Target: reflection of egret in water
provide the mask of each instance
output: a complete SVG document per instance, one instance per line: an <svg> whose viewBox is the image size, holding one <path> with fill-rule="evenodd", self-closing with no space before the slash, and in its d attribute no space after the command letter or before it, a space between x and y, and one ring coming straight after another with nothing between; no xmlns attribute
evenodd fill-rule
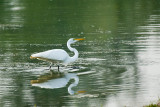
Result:
<svg viewBox="0 0 160 107"><path fill-rule="evenodd" d="M73 83L69 85L68 89L68 93L72 95L76 93L72 90L72 87L77 86L79 82L79 76L78 78L77 74L73 73L68 73L64 74L60 73L54 73L51 75L45 75L38 78L38 80L31 80L31 82L32 86L36 86L41 88L45 88L52 89L65 87L71 79L74 79L74 82Z"/></svg>

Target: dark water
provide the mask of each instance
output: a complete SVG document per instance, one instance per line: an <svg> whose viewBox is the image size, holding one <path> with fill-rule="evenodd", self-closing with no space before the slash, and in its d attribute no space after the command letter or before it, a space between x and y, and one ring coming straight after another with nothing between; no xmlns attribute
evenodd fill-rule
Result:
<svg viewBox="0 0 160 107"><path fill-rule="evenodd" d="M157 0L127 0L99 0L78 0L80 1L72 0L67 1L55 0L1 0L0 3L0 81L0 107L24 107L28 106L47 107L57 106L80 107L121 107L125 106L134 107L141 107L144 105L157 101L160 95L160 46L160 2ZM70 73L78 76L79 80L78 85L72 88L75 92L79 91L83 92L80 94L70 95L67 90L68 86L74 82L73 80L66 81L66 86L54 89L35 87L37 86L32 86L31 81L39 79L43 77L48 78L48 77L52 80L64 77L63 76L51 77L48 69L49 63L36 60L32 60L29 58L32 53L39 52L47 50L60 48L66 50L72 57L73 53L69 52L66 46L66 41L71 37L76 38L80 38L84 37L86 41L82 41L73 45L79 52L79 60L73 64L66 67L61 67L60 72L70 72ZM74 65L79 67L76 69L70 67ZM57 67L53 67L53 71L57 71ZM41 82L47 82L47 80L42 79Z"/></svg>

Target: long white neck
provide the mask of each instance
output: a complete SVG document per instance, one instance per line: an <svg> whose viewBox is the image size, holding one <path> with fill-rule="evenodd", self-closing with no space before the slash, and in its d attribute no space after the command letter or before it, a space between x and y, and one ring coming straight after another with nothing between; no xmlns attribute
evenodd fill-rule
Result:
<svg viewBox="0 0 160 107"><path fill-rule="evenodd" d="M77 76L70 78L75 80L74 83L71 84L68 88L68 93L72 95L75 93L71 88L77 86L79 82L79 78Z"/></svg>
<svg viewBox="0 0 160 107"><path fill-rule="evenodd" d="M67 42L67 46L70 51L74 52L75 55L72 57L70 57L69 62L73 62L77 59L78 59L79 54L77 50L76 49L71 47L70 45L71 44Z"/></svg>

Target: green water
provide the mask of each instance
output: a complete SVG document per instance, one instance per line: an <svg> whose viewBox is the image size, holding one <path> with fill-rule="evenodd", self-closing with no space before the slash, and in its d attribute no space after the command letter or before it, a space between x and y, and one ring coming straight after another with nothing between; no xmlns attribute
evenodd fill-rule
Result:
<svg viewBox="0 0 160 107"><path fill-rule="evenodd" d="M160 11L160 2L157 0L111 0L78 0L80 1L72 0L17 0L1 0L0 3L0 81L0 107L26 107L30 106L45 107L59 107L63 106L72 107L122 107L126 106L137 107L141 107L150 103L151 102L156 102L160 95L160 81L159 77L160 73ZM84 91L81 94L69 95L67 88L74 80L70 80L66 86L54 89L43 88L32 86L31 81L39 78L50 73L48 69L50 63L30 59L31 54L51 49L65 49L71 56L74 54L67 49L66 43L69 38L85 38L85 41L81 41L73 45L71 45L79 51L79 59L74 63L66 67L62 66L60 68L60 72L68 72L79 75L79 82L77 86L72 88L75 92L80 91ZM53 65L52 69L57 72L57 67ZM71 66L78 66L78 69L71 68Z"/></svg>

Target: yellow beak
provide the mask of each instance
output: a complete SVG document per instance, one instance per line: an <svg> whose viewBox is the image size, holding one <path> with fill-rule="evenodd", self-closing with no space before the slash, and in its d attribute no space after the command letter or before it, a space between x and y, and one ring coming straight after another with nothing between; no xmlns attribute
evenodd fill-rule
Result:
<svg viewBox="0 0 160 107"><path fill-rule="evenodd" d="M73 40L78 40L78 41L82 40L86 40L83 38L78 38L80 39L75 39Z"/></svg>

